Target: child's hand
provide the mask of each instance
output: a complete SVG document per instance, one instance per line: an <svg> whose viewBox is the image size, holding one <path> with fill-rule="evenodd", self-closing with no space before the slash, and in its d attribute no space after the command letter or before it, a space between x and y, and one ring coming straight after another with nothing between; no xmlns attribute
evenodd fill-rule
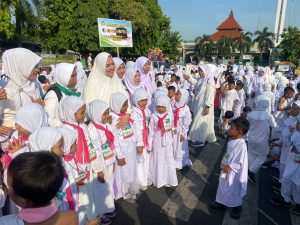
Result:
<svg viewBox="0 0 300 225"><path fill-rule="evenodd" d="M10 147L9 153L13 153L12 154L18 151L23 148L23 146L21 138L20 137L17 139L13 138L12 142L10 143L11 149Z"/></svg>
<svg viewBox="0 0 300 225"><path fill-rule="evenodd" d="M203 115L205 116L209 114L210 107L209 109L209 107L205 107L203 111Z"/></svg>
<svg viewBox="0 0 300 225"><path fill-rule="evenodd" d="M3 126L0 126L0 136L7 136L11 135L12 131L13 132L12 128Z"/></svg>
<svg viewBox="0 0 300 225"><path fill-rule="evenodd" d="M123 116L118 119L118 123L116 124L116 128L118 129L123 128L127 125L130 118L130 115L128 114L125 116Z"/></svg>
<svg viewBox="0 0 300 225"><path fill-rule="evenodd" d="M180 142L182 142L186 139L185 138L182 134L180 137Z"/></svg>
<svg viewBox="0 0 300 225"><path fill-rule="evenodd" d="M7 100L7 94L5 89L1 88L0 89L0 100Z"/></svg>
<svg viewBox="0 0 300 225"><path fill-rule="evenodd" d="M105 183L105 180L103 171L101 171L97 173L97 178L100 183Z"/></svg>
<svg viewBox="0 0 300 225"><path fill-rule="evenodd" d="M233 170L229 167L231 166L226 165L228 166L221 164L221 169L222 169L224 173L228 173L232 171Z"/></svg>
<svg viewBox="0 0 300 225"><path fill-rule="evenodd" d="M117 159L118 164L119 166L123 166L126 165L126 161L125 158L121 158L123 159Z"/></svg>
<svg viewBox="0 0 300 225"><path fill-rule="evenodd" d="M142 154L143 152L143 148L145 147L141 146L137 146L137 154Z"/></svg>
<svg viewBox="0 0 300 225"><path fill-rule="evenodd" d="M190 76L185 74L184 76L183 76L185 80L189 80L190 78Z"/></svg>
<svg viewBox="0 0 300 225"><path fill-rule="evenodd" d="M40 98L34 99L32 96L31 98L32 102L35 103L36 103L42 106L43 108L45 105L44 101Z"/></svg>

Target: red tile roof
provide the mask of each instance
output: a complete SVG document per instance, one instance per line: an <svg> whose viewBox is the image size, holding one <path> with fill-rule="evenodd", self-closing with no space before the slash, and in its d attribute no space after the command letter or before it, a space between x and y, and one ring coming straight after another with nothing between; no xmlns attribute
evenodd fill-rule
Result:
<svg viewBox="0 0 300 225"><path fill-rule="evenodd" d="M223 31L218 31L211 35L211 39L214 41L218 41L221 37L226 36L233 38L233 39L240 38L240 31L236 30L221 30Z"/></svg>

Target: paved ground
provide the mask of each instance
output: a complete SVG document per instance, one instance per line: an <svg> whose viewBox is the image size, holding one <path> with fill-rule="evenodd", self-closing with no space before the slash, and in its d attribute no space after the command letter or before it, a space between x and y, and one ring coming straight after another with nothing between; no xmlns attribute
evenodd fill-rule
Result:
<svg viewBox="0 0 300 225"><path fill-rule="evenodd" d="M118 215L112 224L115 225L220 225L235 225L239 224L244 225L300 225L300 218L292 215L291 210L273 206L270 202L270 198L277 195L272 191L272 186L275 182L278 174L277 170L273 168L261 169L258 178L258 182L254 185L248 183L248 193L244 200L242 215L239 220L232 220L230 217L230 209L214 210L209 208L209 203L214 200L218 184L219 168L219 164L223 156L225 150L226 140L219 138L217 142L213 144L207 144L204 148L190 149L190 155L194 165L190 168L186 168L178 172L179 185L175 188L163 188L157 189L152 186L147 191L143 192L135 202L130 202L122 200L118 200L116 206Z"/></svg>

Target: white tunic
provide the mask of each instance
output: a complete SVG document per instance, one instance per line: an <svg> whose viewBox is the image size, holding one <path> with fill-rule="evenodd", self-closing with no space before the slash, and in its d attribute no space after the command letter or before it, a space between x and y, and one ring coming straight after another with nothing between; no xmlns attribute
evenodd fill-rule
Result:
<svg viewBox="0 0 300 225"><path fill-rule="evenodd" d="M9 215L1 217L0 218L0 224L3 225L24 225L24 221L17 215L15 214L11 214L13 215Z"/></svg>
<svg viewBox="0 0 300 225"><path fill-rule="evenodd" d="M248 164L247 147L244 139L238 139L236 140L232 140L228 142L227 147L227 151L222 161L223 165L229 165L232 171L227 174L221 172L219 180L219 184L216 197L216 201L228 207L236 207L242 205L242 199L245 194L247 190L248 168Z"/></svg>
<svg viewBox="0 0 300 225"><path fill-rule="evenodd" d="M159 188L165 185L177 186L178 184L174 157L173 152L173 142L172 131L163 132L163 137L161 133L157 128L158 121L158 117L154 112L150 119L150 133L149 138L151 147L150 160L150 178L153 183L155 187ZM164 121L168 120L168 127L173 127L173 115L169 112L168 115Z"/></svg>
<svg viewBox="0 0 300 225"><path fill-rule="evenodd" d="M224 116L227 110L228 111L232 111L234 110L233 106L234 106L235 101L239 101L240 100L237 92L235 89L231 89L233 90L228 90L225 97L224 97L221 109L221 116Z"/></svg>

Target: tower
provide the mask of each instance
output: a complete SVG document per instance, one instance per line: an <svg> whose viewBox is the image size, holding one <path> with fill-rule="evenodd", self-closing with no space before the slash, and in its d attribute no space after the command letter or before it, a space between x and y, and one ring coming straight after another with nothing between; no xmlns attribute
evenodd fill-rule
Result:
<svg viewBox="0 0 300 225"><path fill-rule="evenodd" d="M281 35L283 32L285 19L287 3L287 0L278 0L277 9L276 19L275 24L274 35L275 33L275 47L279 45L281 41L282 40Z"/></svg>

